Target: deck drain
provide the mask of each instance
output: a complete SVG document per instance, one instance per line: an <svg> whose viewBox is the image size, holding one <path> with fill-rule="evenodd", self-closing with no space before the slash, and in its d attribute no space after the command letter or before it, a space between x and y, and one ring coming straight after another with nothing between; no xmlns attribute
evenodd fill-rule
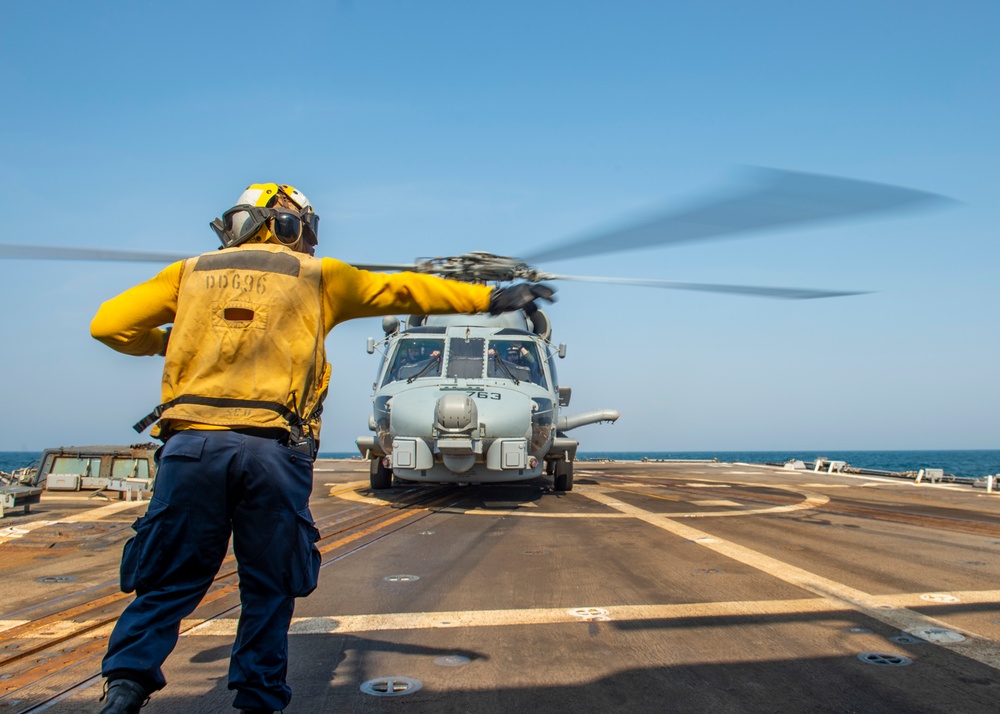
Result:
<svg viewBox="0 0 1000 714"><path fill-rule="evenodd" d="M521 555L532 556L547 556L551 554L550 551L545 550L541 549L534 549L522 551Z"/></svg>
<svg viewBox="0 0 1000 714"><path fill-rule="evenodd" d="M36 582L49 584L71 582L77 580L76 576L64 575L58 576L48 576L36 579Z"/></svg>
<svg viewBox="0 0 1000 714"><path fill-rule="evenodd" d="M966 637L955 631L939 628L932 628L920 628L907 631L909 634L927 641L941 643L955 643L964 641Z"/></svg>
<svg viewBox="0 0 1000 714"><path fill-rule="evenodd" d="M437 658L433 660L434 664L441 666L452 667L462 666L471 662L470 658L459 655L451 655Z"/></svg>
<svg viewBox="0 0 1000 714"><path fill-rule="evenodd" d="M720 574L724 572L723 570L715 568L696 568L692 571L699 574Z"/></svg>
<svg viewBox="0 0 1000 714"><path fill-rule="evenodd" d="M360 685L361 691L372 696L387 697L393 697L411 694L421 689L422 684L419 680L407 677L397 677L385 677L368 680Z"/></svg>
<svg viewBox="0 0 1000 714"><path fill-rule="evenodd" d="M794 545L785 545L780 547L782 550L791 551L800 551L804 550L802 547Z"/></svg>
<svg viewBox="0 0 1000 714"><path fill-rule="evenodd" d="M407 574L397 574L395 575L384 576L384 580L390 582L410 582L415 581L420 579L419 576Z"/></svg>
<svg viewBox="0 0 1000 714"><path fill-rule="evenodd" d="M985 566L988 564L984 561L968 560L957 560L957 564L964 566L976 567L981 566Z"/></svg>
<svg viewBox="0 0 1000 714"><path fill-rule="evenodd" d="M960 599L952 595L945 593L928 593L920 595L920 599L925 601L947 603L956 603L960 602Z"/></svg>
<svg viewBox="0 0 1000 714"><path fill-rule="evenodd" d="M603 608L591 607L587 608L579 608L567 610L569 614L588 622L601 621L609 621L611 618L607 610Z"/></svg>
<svg viewBox="0 0 1000 714"><path fill-rule="evenodd" d="M926 643L926 640L907 634L902 634L889 638L889 640L898 644L921 644Z"/></svg>
<svg viewBox="0 0 1000 714"><path fill-rule="evenodd" d="M858 654L858 659L866 663L881 666L905 666L911 664L912 660L903 656L889 653L869 652Z"/></svg>

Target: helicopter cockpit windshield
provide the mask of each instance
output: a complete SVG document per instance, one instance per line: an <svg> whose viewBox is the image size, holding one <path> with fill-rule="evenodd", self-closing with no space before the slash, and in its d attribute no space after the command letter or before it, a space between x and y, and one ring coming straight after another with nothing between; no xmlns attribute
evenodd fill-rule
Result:
<svg viewBox="0 0 1000 714"><path fill-rule="evenodd" d="M535 343L530 341L506 340L491 340L489 344L487 376L492 378L509 379L516 382L525 381L546 387L545 379Z"/></svg>
<svg viewBox="0 0 1000 714"><path fill-rule="evenodd" d="M404 381L426 377L440 377L444 347L444 339L402 339L398 342L390 368L387 372L383 385L400 379Z"/></svg>

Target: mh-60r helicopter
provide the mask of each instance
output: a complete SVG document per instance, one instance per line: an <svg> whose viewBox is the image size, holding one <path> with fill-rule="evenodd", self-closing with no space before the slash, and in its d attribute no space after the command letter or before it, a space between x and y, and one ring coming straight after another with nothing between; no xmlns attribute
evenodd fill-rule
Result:
<svg viewBox="0 0 1000 714"><path fill-rule="evenodd" d="M561 417L559 408L569 406L571 390L558 381L554 358L566 356L566 345L552 346L550 323L543 310L528 313L521 311L500 314L411 316L403 327L397 318L383 319L384 341L369 340L368 353L382 353L375 384L374 409L368 425L375 435L358 437L357 444L363 456L370 459L372 489L390 488L394 475L401 481L496 483L535 478L545 472L553 477L555 491L571 491L577 441L565 435L573 428L598 422L618 420L618 412L606 409ZM414 268L480 281L510 281L518 278L549 279L542 275L531 275L527 265L510 258L479 252L452 258L422 261Z"/></svg>
<svg viewBox="0 0 1000 714"><path fill-rule="evenodd" d="M559 382L553 357L565 357L565 345L553 346L549 320L541 311L500 315L409 316L404 326L396 317L384 319L384 340L369 339L369 353L381 352L368 434L357 439L358 448L369 461L373 489L389 488L394 480L471 483L491 483L525 480L549 473L556 491L572 490L577 442L566 434L579 426L618 419L618 412L606 409L565 416L559 411L570 402L570 389ZM478 251L455 257L426 259L410 264L351 263L360 270L409 270L478 283L565 280L710 292L783 299L808 299L855 295L860 292L696 283L641 279L570 276L539 271L531 263L699 241L945 203L940 195L888 185L827 176L760 168L745 186L691 206L541 250L522 260ZM187 257L169 253L14 245L0 245L0 258L21 258L169 262Z"/></svg>

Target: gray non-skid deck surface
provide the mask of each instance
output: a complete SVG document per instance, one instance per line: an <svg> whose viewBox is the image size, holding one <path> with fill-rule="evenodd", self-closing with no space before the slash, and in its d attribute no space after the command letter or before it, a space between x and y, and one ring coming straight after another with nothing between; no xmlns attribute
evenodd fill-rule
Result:
<svg viewBox="0 0 1000 714"><path fill-rule="evenodd" d="M996 712L1000 706L1000 498L969 488L939 488L898 482L720 464L578 464L576 491L565 494L544 493L539 484L462 489L446 502L452 509L423 511L328 552L317 592L298 603L290 644L293 702L286 711L533 712L541 711L800 712ZM225 687L236 613L184 635L167 665L168 689L155 695L144 712L228 712L232 695ZM355 462L322 462L311 506L318 519L369 500L366 466ZM54 705L51 712L95 711L99 687L92 686ZM933 630L929 636L955 639L948 631L965 632L965 641L941 644L903 637L905 630ZM392 697L362 692L364 683L409 692ZM410 490L394 489L375 499L384 510Z"/></svg>

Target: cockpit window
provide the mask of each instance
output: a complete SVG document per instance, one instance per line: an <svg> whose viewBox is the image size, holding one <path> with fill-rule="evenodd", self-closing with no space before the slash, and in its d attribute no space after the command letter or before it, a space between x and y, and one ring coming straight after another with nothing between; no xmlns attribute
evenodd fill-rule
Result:
<svg viewBox="0 0 1000 714"><path fill-rule="evenodd" d="M444 339L408 339L404 338L397 343L395 352L392 358L391 367L387 372L383 384L399 380L404 381L427 377L440 377L444 344Z"/></svg>
<svg viewBox="0 0 1000 714"><path fill-rule="evenodd" d="M112 470L111 477L116 479L133 478L149 478L149 462L145 459L119 458L117 457L112 460Z"/></svg>
<svg viewBox="0 0 1000 714"><path fill-rule="evenodd" d="M50 473L55 474L67 474L80 475L86 477L99 477L101 457L73 456L57 456L54 461Z"/></svg>
<svg viewBox="0 0 1000 714"><path fill-rule="evenodd" d="M483 367L485 340L481 338L450 338L449 343L449 351L447 373L448 378L464 378L481 379L483 374Z"/></svg>
<svg viewBox="0 0 1000 714"><path fill-rule="evenodd" d="M488 377L513 380L517 382L524 381L547 387L536 345L532 340L491 340L489 344L487 373Z"/></svg>

